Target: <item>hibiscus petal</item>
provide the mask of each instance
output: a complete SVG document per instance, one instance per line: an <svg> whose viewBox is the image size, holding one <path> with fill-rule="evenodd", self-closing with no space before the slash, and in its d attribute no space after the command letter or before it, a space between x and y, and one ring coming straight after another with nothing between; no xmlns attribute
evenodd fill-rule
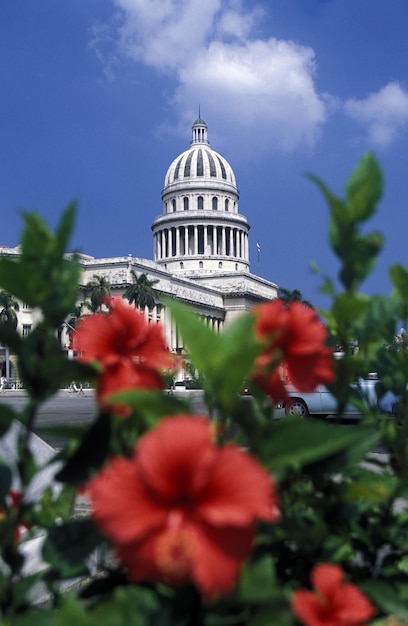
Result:
<svg viewBox="0 0 408 626"><path fill-rule="evenodd" d="M307 626L335 626L335 623L331 616L329 617L325 611L320 598L310 591L304 590L298 590L294 592L292 602L292 607L295 614L301 622Z"/></svg>
<svg viewBox="0 0 408 626"><path fill-rule="evenodd" d="M350 624L360 624L365 622L372 618L376 614L376 610L371 603L356 586L348 583L344 583L339 591L339 596L341 596L341 609L337 613L342 622Z"/></svg>
<svg viewBox="0 0 408 626"><path fill-rule="evenodd" d="M201 418L188 415L180 415L175 417L166 418L161 421L159 427L144 435L139 444L138 451L138 463L143 479L150 488L168 500L169 504L193 505L194 501L186 502L185 500L193 497L196 486L206 480L208 469L215 461L216 455L216 450L212 445L209 424Z"/></svg>
<svg viewBox="0 0 408 626"><path fill-rule="evenodd" d="M116 544L127 543L138 540L146 536L153 530L164 526L168 512L156 499L152 499L137 474L137 469L134 461L122 458L115 458L109 466L87 484L87 488L93 507L92 516L99 528Z"/></svg>
<svg viewBox="0 0 408 626"><path fill-rule="evenodd" d="M245 452L234 446L227 446L218 449L218 456L217 461L212 467L206 483L198 493L197 512L201 519L218 526L228 525L237 526L252 525L256 520L275 521L279 518L276 493L273 480L261 466Z"/></svg>
<svg viewBox="0 0 408 626"><path fill-rule="evenodd" d="M196 536L195 544L196 548L196 558L193 565L193 580L206 599L211 600L216 594L227 594L231 592L238 578L241 566L244 560L250 553L254 536L253 529L248 527L239 529L228 527L218 529L205 525L195 525L192 531Z"/></svg>
<svg viewBox="0 0 408 626"><path fill-rule="evenodd" d="M314 587L323 597L330 598L337 591L342 582L344 575L343 571L339 566L332 564L327 564L323 563L317 565L313 570L311 576L311 580Z"/></svg>

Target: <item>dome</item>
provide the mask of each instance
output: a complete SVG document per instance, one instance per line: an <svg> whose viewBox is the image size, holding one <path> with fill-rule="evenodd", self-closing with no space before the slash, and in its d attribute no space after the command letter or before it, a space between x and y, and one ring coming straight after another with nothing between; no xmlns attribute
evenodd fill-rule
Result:
<svg viewBox="0 0 408 626"><path fill-rule="evenodd" d="M192 127L192 139L190 148L177 157L171 164L166 173L164 184L165 188L174 184L180 185L180 184L193 182L209 184L214 183L218 185L224 183L232 186L236 188L236 182L235 175L228 161L218 153L211 149L207 136L207 126L204 120L199 117L194 123Z"/></svg>
<svg viewBox="0 0 408 626"><path fill-rule="evenodd" d="M166 174L162 195L162 214L155 219L152 226L154 245L154 261L172 272L189 277L205 276L229 272L247 272L249 268L248 241L248 232L250 227L245 217L239 213L238 206L239 194L234 173L227 160L210 147L207 134L207 125L200 115L192 125L192 138L189 148L173 160Z"/></svg>

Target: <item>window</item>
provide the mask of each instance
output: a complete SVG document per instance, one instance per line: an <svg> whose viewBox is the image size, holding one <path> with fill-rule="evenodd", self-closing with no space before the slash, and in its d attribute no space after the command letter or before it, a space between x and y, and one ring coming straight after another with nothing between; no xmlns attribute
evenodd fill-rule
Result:
<svg viewBox="0 0 408 626"><path fill-rule="evenodd" d="M201 261L199 261L199 268L202 269L203 267L203 262Z"/></svg>
<svg viewBox="0 0 408 626"><path fill-rule="evenodd" d="M27 337L30 334L32 326L31 324L23 324L22 331L22 333L23 337Z"/></svg>
<svg viewBox="0 0 408 626"><path fill-rule="evenodd" d="M184 208L185 211L189 209L189 200L186 196L183 200L183 204Z"/></svg>
<svg viewBox="0 0 408 626"><path fill-rule="evenodd" d="M227 199L225 199L225 211L228 212L229 210L229 200Z"/></svg>
<svg viewBox="0 0 408 626"><path fill-rule="evenodd" d="M217 197L213 197L212 200L212 208L213 210L217 210L218 208L218 199Z"/></svg>
<svg viewBox="0 0 408 626"><path fill-rule="evenodd" d="M174 213L176 210L176 201L174 198L172 201L172 209Z"/></svg>
<svg viewBox="0 0 408 626"><path fill-rule="evenodd" d="M197 207L200 211L201 210L204 208L204 200L202 196L199 196L197 200Z"/></svg>

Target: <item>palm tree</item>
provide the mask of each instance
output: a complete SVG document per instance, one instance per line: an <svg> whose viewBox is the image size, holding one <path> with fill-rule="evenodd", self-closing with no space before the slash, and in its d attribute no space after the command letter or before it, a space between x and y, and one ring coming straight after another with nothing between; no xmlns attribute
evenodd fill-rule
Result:
<svg viewBox="0 0 408 626"><path fill-rule="evenodd" d="M124 298L128 300L130 304L134 303L134 306L144 310L145 306L152 310L156 302L154 286L160 281L158 280L149 280L147 274L143 273L138 276L134 270L131 270L131 274L133 281L133 283L127 287L123 295Z"/></svg>
<svg viewBox="0 0 408 626"><path fill-rule="evenodd" d="M20 309L18 301L10 294L5 291L0 291L0 324L13 330L17 330L18 318L17 313ZM5 375L7 379L10 377L10 356L8 347L6 344L5 351Z"/></svg>
<svg viewBox="0 0 408 626"><path fill-rule="evenodd" d="M277 297L287 305L294 302L298 302L309 308L314 309L314 306L308 301L303 299L302 293L298 289L290 290L285 288L279 287L278 290Z"/></svg>
<svg viewBox="0 0 408 626"><path fill-rule="evenodd" d="M18 322L17 312L18 312L20 307L18 302L12 295L5 291L0 291L0 323L5 324L10 327L14 330L16 330Z"/></svg>
<svg viewBox="0 0 408 626"><path fill-rule="evenodd" d="M111 293L110 283L105 277L94 274L91 281L86 284L85 290L89 295L90 302L85 302L85 306L93 313L102 312L105 300L110 297Z"/></svg>

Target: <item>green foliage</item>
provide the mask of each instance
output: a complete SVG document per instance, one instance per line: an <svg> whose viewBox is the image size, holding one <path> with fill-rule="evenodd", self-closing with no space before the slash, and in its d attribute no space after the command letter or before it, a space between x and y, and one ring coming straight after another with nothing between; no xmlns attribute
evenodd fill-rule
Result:
<svg viewBox="0 0 408 626"><path fill-rule="evenodd" d="M154 287L159 281L157 280L150 280L144 272L138 276L134 270L131 270L132 284L128 285L124 292L123 297L128 300L130 304L134 304L134 306L139 308L143 311L146 306L151 310L154 306L156 301Z"/></svg>
<svg viewBox="0 0 408 626"><path fill-rule="evenodd" d="M339 274L340 279L347 292L354 292L361 282L366 278L373 268L383 244L383 238L381 233L375 232L365 235L361 234L361 227L374 213L381 196L383 184L381 171L373 155L368 153L356 167L347 186L345 200L335 197L321 180L313 176L309 177L320 187L330 207L329 240L333 250L337 255L342 264Z"/></svg>
<svg viewBox="0 0 408 626"><path fill-rule="evenodd" d="M236 588L230 596L204 603L191 585L173 589L162 584L132 584L88 516L75 514L75 490L116 455L129 456L141 435L156 425L165 416L193 412L189 394L183 399L165 392L138 390L116 394L111 400L127 407L130 415L123 419L107 413L96 413L90 426L52 427L67 443L54 459L60 463L57 475L58 490L48 484L33 502L27 495L39 469L29 444L40 405L74 378L78 381L97 380L98 369L67 359L56 338L59 327L76 310L79 270L77 259L66 255L76 208L69 206L53 234L37 214L23 214L24 227L18 260L0 258L0 293L7 294L9 304L18 300L41 310L41 319L28 337L21 337L12 324L0 324L0 338L17 357L20 376L28 393L25 405L17 412L0 403L0 438L7 436L13 424L20 423L13 464L0 459L0 623L6 625L82 626L112 625L239 626L294 625L290 602L293 590L308 587L313 565L326 562L340 564L350 580L364 590L378 608L380 618L396 616L407 620L408 488L408 351L395 348L394 335L397 326L408 319L408 271L397 264L390 269L393 291L389 297L364 295L361 287L376 261L382 245L382 234L368 231L367 223L373 216L382 194L382 173L373 155L366 155L352 174L343 199L336 198L323 182L312 176L329 205L329 241L339 261L339 281L327 278L321 289L332 297L332 307L323 314L333 343L345 351L344 358L336 362L336 376L331 388L338 401L339 423L330 424L293 417L277 418L275 407L261 392L242 398L241 391L264 347L254 338L254 316L244 314L221 333L216 333L178 302L166 302L182 336L193 370L201 380L210 418L216 425L220 443L233 441L250 452L271 473L277 483L281 522L258 526L253 553L244 566ZM342 408L354 398L350 383L374 370L379 373L378 396L392 390L399 400L396 418L380 419L375 408L359 405L364 417L358 425L346 426L341 422ZM23 526L25 539L43 537L42 557L45 566L31 575L26 570L27 560L16 537ZM88 290L93 308L100 311L107 286L97 276ZM49 602L35 607L32 594L39 583L49 591ZM17 484L23 496L21 502L11 503L9 490ZM389 453L381 462L373 452L379 444Z"/></svg>

